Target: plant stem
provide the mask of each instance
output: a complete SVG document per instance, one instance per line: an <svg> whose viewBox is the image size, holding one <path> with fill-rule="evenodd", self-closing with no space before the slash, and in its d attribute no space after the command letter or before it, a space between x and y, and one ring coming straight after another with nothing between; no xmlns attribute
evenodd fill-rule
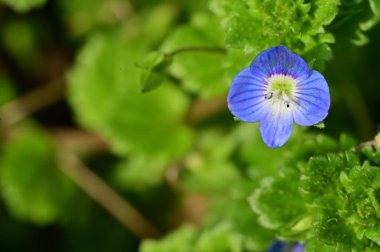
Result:
<svg viewBox="0 0 380 252"><path fill-rule="evenodd" d="M186 47L180 48L175 50L170 53L166 54L168 57L172 57L178 54L185 52L206 52L211 53L224 54L226 53L226 49L225 48L215 47L211 47L193 46L189 46L191 47Z"/></svg>
<svg viewBox="0 0 380 252"><path fill-rule="evenodd" d="M46 84L26 94L21 97L11 101L3 105L0 109L0 128L9 128L23 119L40 110L58 101L63 98L64 94L64 83L63 79L57 79Z"/></svg>
<svg viewBox="0 0 380 252"><path fill-rule="evenodd" d="M58 150L58 167L93 199L139 238L157 238L161 236L161 232L153 225L135 208L127 201L116 192L100 178L81 162L72 152L62 148Z"/></svg>
<svg viewBox="0 0 380 252"><path fill-rule="evenodd" d="M355 152L361 152L364 148L369 147L370 147L374 149L378 148L377 143L375 140L371 140L369 141L368 141L361 143L355 147Z"/></svg>

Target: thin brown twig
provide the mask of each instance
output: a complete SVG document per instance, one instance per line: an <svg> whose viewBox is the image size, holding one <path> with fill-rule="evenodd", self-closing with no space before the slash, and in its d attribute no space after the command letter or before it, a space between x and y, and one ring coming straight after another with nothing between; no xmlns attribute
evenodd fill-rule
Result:
<svg viewBox="0 0 380 252"><path fill-rule="evenodd" d="M169 56L167 57L172 57L178 54L185 52L202 52L211 53L224 54L226 53L226 49L221 47L213 47L195 46L191 46L187 47L179 48L165 55Z"/></svg>
<svg viewBox="0 0 380 252"><path fill-rule="evenodd" d="M106 140L100 136L96 134L90 132L79 128L60 127L60 128L49 129L49 133L55 140L59 145L59 146L64 148L78 155L87 154L92 154L96 153L109 151L109 146Z"/></svg>
<svg viewBox="0 0 380 252"><path fill-rule="evenodd" d="M116 192L86 166L71 152L61 148L58 155L58 165L60 169L92 198L134 234L140 238L157 238L161 236L161 232L152 224L137 210L128 202Z"/></svg>
<svg viewBox="0 0 380 252"><path fill-rule="evenodd" d="M369 140L371 141L367 141L359 144L360 145L355 146L355 152L361 152L364 148L369 147L374 148L372 149L376 149L378 148L377 143L375 140Z"/></svg>
<svg viewBox="0 0 380 252"><path fill-rule="evenodd" d="M23 119L40 110L58 101L63 97L64 93L64 83L63 79L58 79L42 86L24 95L17 99L11 101L3 105L0 109L0 127L4 129L5 128L9 128Z"/></svg>

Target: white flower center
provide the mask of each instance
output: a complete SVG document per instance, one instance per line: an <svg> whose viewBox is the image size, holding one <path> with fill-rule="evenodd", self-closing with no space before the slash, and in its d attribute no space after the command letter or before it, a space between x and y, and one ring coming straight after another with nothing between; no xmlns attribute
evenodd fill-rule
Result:
<svg viewBox="0 0 380 252"><path fill-rule="evenodd" d="M271 100L274 102L272 103L278 102L282 102L287 106L285 107L289 108L292 102L295 102L295 98L296 88L298 81L291 76L280 74L276 74L267 78L267 91L264 98L267 100Z"/></svg>

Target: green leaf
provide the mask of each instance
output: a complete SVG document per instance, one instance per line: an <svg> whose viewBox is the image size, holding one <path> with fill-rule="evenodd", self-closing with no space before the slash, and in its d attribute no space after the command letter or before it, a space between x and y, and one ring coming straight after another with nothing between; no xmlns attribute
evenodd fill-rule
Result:
<svg viewBox="0 0 380 252"><path fill-rule="evenodd" d="M227 45L233 48L238 48L243 49L247 53L251 53L256 54L267 48L281 44L285 44L292 50L299 49L301 53L305 52L316 46L320 43L316 35L325 33L324 27L332 21L337 13L337 6L340 1L317 1L312 4L299 0L290 2L285 0L275 1L268 1L254 2L245 0L241 1L225 1L213 1L211 6L215 13L220 16L225 27L227 39Z"/></svg>
<svg viewBox="0 0 380 252"><path fill-rule="evenodd" d="M155 5L150 2L149 3L150 10L145 12L141 13L141 19L143 23L142 32L144 35L144 40L145 40L156 48L167 36L169 31L173 28L174 23L178 20L180 13L181 8L179 6L169 2L163 1L157 1L157 4Z"/></svg>
<svg viewBox="0 0 380 252"><path fill-rule="evenodd" d="M164 238L158 241L152 240L145 240L141 243L139 251L142 252L169 252L167 251L176 252L189 252L193 251L194 242L197 233L196 229L190 226L183 226L168 235Z"/></svg>
<svg viewBox="0 0 380 252"><path fill-rule="evenodd" d="M239 160L245 163L250 167L249 171L252 175L252 179L256 181L266 176L271 176L278 172L278 168L287 165L291 167L296 163L302 161L307 161L308 158L313 155L324 154L342 149L336 141L322 134L313 134L305 132L305 128L295 127L290 140L286 144L286 148L270 149L262 141L258 125L244 123L235 128L234 136L239 145L238 148Z"/></svg>
<svg viewBox="0 0 380 252"><path fill-rule="evenodd" d="M182 81L183 85L187 90L200 95L202 97L212 97L226 94L228 89L227 85L232 80L229 78L225 78L223 67L225 55L220 51L212 50L216 48L222 49L224 46L223 33L217 19L213 16L207 13L198 13L192 17L190 25L183 25L176 28L167 38L161 48L161 50L169 54L181 48L196 48L194 49L181 52L174 55L173 61L169 70L172 75Z"/></svg>
<svg viewBox="0 0 380 252"><path fill-rule="evenodd" d="M148 54L139 62L137 63L137 67L141 68L140 80L140 84L142 92L148 92L156 88L162 84L166 79L167 72L166 74L167 69L171 63L171 57L167 56L163 53L155 51Z"/></svg>
<svg viewBox="0 0 380 252"><path fill-rule="evenodd" d="M312 126L316 127L320 129L324 129L325 127L325 125L323 121L321 122L320 122Z"/></svg>
<svg viewBox="0 0 380 252"><path fill-rule="evenodd" d="M137 39L126 39L117 34L98 34L90 39L80 54L76 63L69 76L69 99L79 122L84 126L97 132L107 138L115 152L121 155L131 152L139 154L158 156L163 155L172 160L183 155L191 147L192 133L182 124L188 108L189 102L187 97L175 86L169 83L154 92L141 93L138 83L138 70L135 65L147 51L143 43Z"/></svg>
<svg viewBox="0 0 380 252"><path fill-rule="evenodd" d="M365 44L368 42L368 38L363 32L368 30L380 21L380 17L376 14L377 12L377 4L374 3L378 1L361 0L356 1L341 1L340 10L336 18L329 27L329 29L334 35L336 37L337 45L339 45L339 49L347 47L347 44L350 43L360 46Z"/></svg>
<svg viewBox="0 0 380 252"><path fill-rule="evenodd" d="M341 134L339 140L339 150L343 151L348 150L350 150L355 147L358 143L358 141L352 137L346 134Z"/></svg>
<svg viewBox="0 0 380 252"><path fill-rule="evenodd" d="M343 153L312 157L307 164L305 162L309 156L318 153L322 154L343 149L351 149L354 144L352 140L343 135L339 143L321 135L306 134L301 131L295 132L297 141L289 140L287 152L277 152L258 166L258 157L253 157L250 163L255 165L257 170L264 166L266 171L270 165L277 164L271 170L272 176L262 178L260 185L251 195L249 199L252 208L258 216L259 223L263 226L274 230L277 237L287 240L304 240L311 236L315 239L325 236L323 241L328 252L328 244L343 250L349 246L341 243L357 245L356 231L354 232L354 225L347 221L346 213L354 212L347 209L343 198L350 198L350 196L344 196L345 191L340 183L341 173L349 171L354 167L360 164L360 159L356 154L350 151ZM330 212L336 214L341 223L333 230L334 225L329 227L329 231L325 231L328 227L327 222L332 219ZM256 180L266 174L256 170L251 179ZM259 152L259 156L264 155L256 143L255 152ZM338 231L342 233L334 239L333 233ZM251 141L251 136L244 134L246 141ZM366 175L368 179L372 181L371 175ZM368 186L369 182L362 181ZM363 195L357 187L358 193ZM252 142L257 142L256 138Z"/></svg>
<svg viewBox="0 0 380 252"><path fill-rule="evenodd" d="M54 158L54 146L51 140L45 133L39 130L32 129L28 129L18 133L17 137L2 148L2 152L0 160L0 182L2 189L2 196L9 211L15 216L21 219L30 221L38 224L45 225L63 218L67 215L66 210L75 189L70 181L57 168Z"/></svg>
<svg viewBox="0 0 380 252"><path fill-rule="evenodd" d="M42 6L44 3L45 5L46 0L1 0L0 2L2 2L8 5L13 9L18 12L26 12L33 8L36 8Z"/></svg>
<svg viewBox="0 0 380 252"><path fill-rule="evenodd" d="M341 1L339 0L332 0L328 1L324 0L318 0L313 3L313 4L312 8L316 8L313 14L312 25L312 27L316 30L313 32L317 33L322 31L323 27L329 24L333 21L336 16L338 12L338 5L339 7Z"/></svg>
<svg viewBox="0 0 380 252"><path fill-rule="evenodd" d="M341 175L341 183L347 192L347 199L346 211L350 217L347 218L347 221L350 225L359 239L363 239L365 237L380 245L379 233L380 227L380 222L379 218L380 214L380 180L379 167L370 166L367 162L360 166L353 167L349 174L343 173Z"/></svg>
<svg viewBox="0 0 380 252"><path fill-rule="evenodd" d="M316 237L324 243L328 245L333 245L335 248L335 250L342 251L346 251L355 246L358 241L352 231L347 225L344 219L340 217L335 206L335 200L333 195L330 197L325 199L324 205L331 206L324 208L315 216L313 224L313 231L314 239Z"/></svg>
<svg viewBox="0 0 380 252"><path fill-rule="evenodd" d="M380 1L378 0L368 0L370 5L371 9L377 18L380 18Z"/></svg>
<svg viewBox="0 0 380 252"><path fill-rule="evenodd" d="M337 0L329 1L324 0L310 1L304 1L300 0L294 1L281 0L275 1L268 0L260 1L238 0L212 0L211 9L220 19L226 33L226 42L228 47L242 50L252 57L266 49L283 43L291 50L301 55L307 62L315 61L314 68L320 71L324 70L326 61L332 59L332 51L330 47L337 39L339 47L334 48L339 50L343 45L351 43L361 45L369 41L363 32L373 27L380 21L378 13L379 8L378 0L374 1L361 0L355 1L341 1Z"/></svg>
<svg viewBox="0 0 380 252"><path fill-rule="evenodd" d="M134 190L139 191L143 191L148 190L160 184L165 176L164 172L169 166L168 162L166 158L156 158L153 160L150 158L143 155L133 155L126 160L118 164L115 169L114 174L114 179L119 188L124 189L130 191Z"/></svg>
<svg viewBox="0 0 380 252"><path fill-rule="evenodd" d="M23 19L13 19L4 23L2 29L1 36L1 40L2 44L9 55L22 71L29 75L33 75L36 70L37 70L36 61L37 58L41 57L40 45L46 40L38 35L38 24L33 21L27 19Z"/></svg>
<svg viewBox="0 0 380 252"><path fill-rule="evenodd" d="M317 238L321 242L334 248L334 250L340 250L345 251L351 248L356 248L360 251L370 251L375 248L379 249L379 241L378 237L380 228L380 179L379 168L372 166L367 162L361 164L358 156L354 153L350 151L339 154L330 154L324 157L317 157L310 160L305 170L301 186L306 193L310 208L314 214L313 226L310 232L311 237Z"/></svg>
<svg viewBox="0 0 380 252"><path fill-rule="evenodd" d="M334 247L332 246L330 246L322 242L317 239L314 238L306 241L305 252L329 252L334 251Z"/></svg>
<svg viewBox="0 0 380 252"><path fill-rule="evenodd" d="M273 238L272 232L260 226L257 220L258 216L251 212L247 199L252 187L252 183L244 176L242 171L234 164L230 160L236 147L236 140L234 135L226 135L225 132L214 128L209 128L200 132L197 147L197 152L189 156L184 164L187 169L183 171L181 178L186 189L198 193L200 192L209 196L212 201L210 209L205 220L202 233L195 251L220 251L224 248L228 251L248 251L261 250L267 248ZM219 239L226 239L226 242L221 243ZM256 232L251 232L253 228Z"/></svg>
<svg viewBox="0 0 380 252"><path fill-rule="evenodd" d="M235 188L235 184L240 183L242 179L238 169L229 159L234 149L235 145L234 139L226 135L218 129L212 128L201 131L198 136L197 148L197 152L189 156L186 160L185 165L186 169L183 175L183 180L186 187L193 191L199 191L207 194L218 193L228 193Z"/></svg>
<svg viewBox="0 0 380 252"><path fill-rule="evenodd" d="M230 226L226 223L221 223L213 228L206 230L202 233L198 239L196 245L195 243L194 251L200 251L221 252L228 251L235 252L239 252L243 251L242 246L242 242L241 237L231 232Z"/></svg>
<svg viewBox="0 0 380 252"><path fill-rule="evenodd" d="M304 200L298 190L299 182L297 183L299 179L299 174L296 168L294 166L293 170L287 169L285 174L275 177L269 177L262 180L260 188L256 189L249 199L252 208L259 216L259 222L265 227L278 230L285 229L290 229L297 224L303 218L308 215ZM303 232L307 227L305 228L297 228L293 229L296 233L299 231Z"/></svg>
<svg viewBox="0 0 380 252"><path fill-rule="evenodd" d="M312 157L309 162L306 168L305 173L302 179L301 186L305 192L308 197L312 200L322 196L326 193L333 191L335 191L336 184L339 179L340 173L348 170L352 167L360 164L359 159L353 152L347 152L342 154L329 154L324 157Z"/></svg>
<svg viewBox="0 0 380 252"><path fill-rule="evenodd" d="M202 160L202 157L191 157L199 160L194 162L188 167L189 171L184 175L185 185L192 190L197 191L203 192L208 194L213 193L218 193L222 192L226 190L232 189L235 183L239 183L240 177L238 170L235 165L229 162L220 160L219 162L213 162L210 160Z"/></svg>
<svg viewBox="0 0 380 252"><path fill-rule="evenodd" d="M366 157L367 159L377 165L380 165L380 149L378 149L374 150L372 146L368 146L363 149L362 152Z"/></svg>
<svg viewBox="0 0 380 252"><path fill-rule="evenodd" d="M218 198L213 204L205 220L205 229L212 229L221 225L228 226L230 236L239 237L241 245L240 245L243 251L257 251L265 250L270 244L273 239L274 233L273 231L265 228L258 223L258 216L254 213L252 211L247 201L247 195L248 197L250 187L248 182L243 180L236 186L241 195L223 198Z"/></svg>

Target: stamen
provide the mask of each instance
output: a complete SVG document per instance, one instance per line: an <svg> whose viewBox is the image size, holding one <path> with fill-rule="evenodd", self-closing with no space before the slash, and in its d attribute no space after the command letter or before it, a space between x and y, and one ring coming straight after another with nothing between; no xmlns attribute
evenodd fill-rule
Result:
<svg viewBox="0 0 380 252"><path fill-rule="evenodd" d="M265 97L266 100L269 100L273 98L275 99L274 102L280 101L284 103L287 108L289 108L292 101L294 102L285 92L277 90L273 91L266 93L264 97Z"/></svg>
<svg viewBox="0 0 380 252"><path fill-rule="evenodd" d="M290 107L291 99L284 93L283 92L282 96L285 104L288 109Z"/></svg>
<svg viewBox="0 0 380 252"><path fill-rule="evenodd" d="M283 98L286 103L290 103L291 99L285 94L287 93L282 93Z"/></svg>
<svg viewBox="0 0 380 252"><path fill-rule="evenodd" d="M273 96L273 92L268 92L270 93L265 94L265 99L268 100L272 98Z"/></svg>

